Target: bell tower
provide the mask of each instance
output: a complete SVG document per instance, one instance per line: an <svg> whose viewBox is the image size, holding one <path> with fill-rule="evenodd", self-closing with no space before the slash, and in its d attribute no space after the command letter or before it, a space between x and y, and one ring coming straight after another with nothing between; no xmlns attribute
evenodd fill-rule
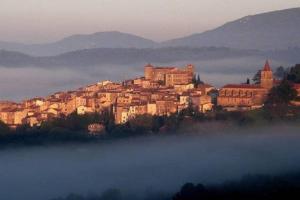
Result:
<svg viewBox="0 0 300 200"><path fill-rule="evenodd" d="M271 89L273 86L274 79L273 78L273 73L269 64L268 60L267 60L262 71L261 72L261 76L260 83L261 87L268 89Z"/></svg>

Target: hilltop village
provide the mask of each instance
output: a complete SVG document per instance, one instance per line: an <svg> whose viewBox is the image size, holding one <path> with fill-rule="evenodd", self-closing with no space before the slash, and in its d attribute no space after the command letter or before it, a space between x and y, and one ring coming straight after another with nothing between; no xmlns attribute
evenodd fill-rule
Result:
<svg viewBox="0 0 300 200"><path fill-rule="evenodd" d="M230 111L235 110L250 110L262 107L264 101L270 89L280 82L273 78L273 73L267 60L261 71L260 84L228 84L218 90L210 85L197 81L195 77L195 69L193 65L188 65L182 68L174 67L156 67L149 64L144 67L144 76L130 80L126 80L121 83L106 81L96 83L73 91L59 92L44 98L39 97L23 101L19 103L4 101L0 102L0 120L12 128L25 124L32 126L39 126L44 121L59 117L63 115L67 116L74 112L81 116L87 113L101 112L108 109L113 115L116 124L122 124L138 115L147 114L161 116L177 113L191 105L200 112L204 113L212 110L216 106L221 106L225 109ZM295 84L294 86L300 97L300 85Z"/></svg>

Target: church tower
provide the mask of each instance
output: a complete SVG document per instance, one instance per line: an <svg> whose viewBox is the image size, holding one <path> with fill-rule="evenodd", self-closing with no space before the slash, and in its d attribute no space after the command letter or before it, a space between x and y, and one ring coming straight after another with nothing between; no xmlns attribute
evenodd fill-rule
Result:
<svg viewBox="0 0 300 200"><path fill-rule="evenodd" d="M261 76L260 83L261 87L268 89L271 89L273 86L274 79L273 78L273 73L269 64L268 60L267 60L263 69L261 72Z"/></svg>

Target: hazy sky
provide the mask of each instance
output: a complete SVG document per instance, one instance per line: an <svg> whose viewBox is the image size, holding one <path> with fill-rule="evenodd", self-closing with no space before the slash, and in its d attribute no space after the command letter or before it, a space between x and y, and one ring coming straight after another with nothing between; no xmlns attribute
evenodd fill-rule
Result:
<svg viewBox="0 0 300 200"><path fill-rule="evenodd" d="M118 30L123 32L134 33L155 40L159 40L169 39L213 28L226 22L247 15L276 10L294 7L300 7L300 0L22 0L0 0L0 41L16 41L29 43L34 42L53 41L72 34L79 33L91 33L101 31Z"/></svg>

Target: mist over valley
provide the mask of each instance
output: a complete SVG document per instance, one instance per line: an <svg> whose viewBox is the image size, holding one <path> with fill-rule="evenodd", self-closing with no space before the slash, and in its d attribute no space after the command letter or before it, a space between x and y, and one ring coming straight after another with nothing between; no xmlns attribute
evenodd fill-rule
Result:
<svg viewBox="0 0 300 200"><path fill-rule="evenodd" d="M21 199L42 200L66 195L70 193L86 194L100 194L108 189L116 188L128 193L140 196L146 195L147 191L171 193L176 192L185 182L191 182L209 184L238 179L247 174L259 174L274 175L289 172L300 169L300 154L298 150L299 137L299 124L281 125L244 129L229 126L226 130L222 130L222 124L204 124L199 126L197 131L186 134L158 136L130 138L112 142L89 144L82 144L33 147L29 148L5 149L0 150L1 195L3 199L17 200ZM220 127L209 130L206 127Z"/></svg>

